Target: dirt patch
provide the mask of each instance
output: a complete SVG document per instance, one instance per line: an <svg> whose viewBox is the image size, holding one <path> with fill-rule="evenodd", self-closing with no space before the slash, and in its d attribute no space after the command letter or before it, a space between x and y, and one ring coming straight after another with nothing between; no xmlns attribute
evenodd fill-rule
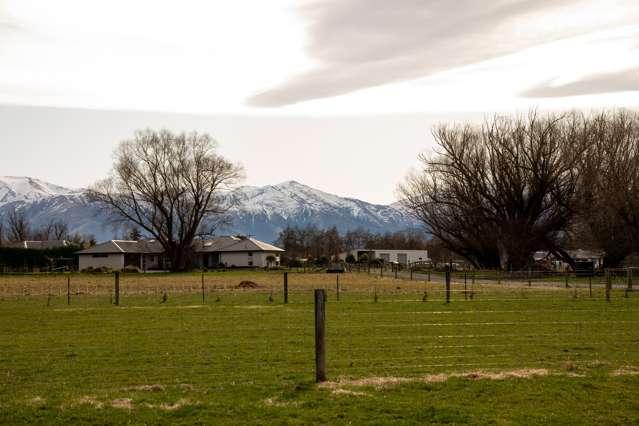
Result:
<svg viewBox="0 0 639 426"><path fill-rule="evenodd" d="M96 399L95 397L91 396L84 396L80 398L79 398L74 405L90 405L94 407L99 409L103 407L104 404Z"/></svg>
<svg viewBox="0 0 639 426"><path fill-rule="evenodd" d="M165 411L173 411L178 410L183 407L196 404L191 401L191 400L183 398L171 404L169 403L163 403L158 405L156 404L144 403L143 406L150 409L157 409Z"/></svg>
<svg viewBox="0 0 639 426"><path fill-rule="evenodd" d="M514 378L527 378L543 376L550 374L549 370L545 369L522 369L520 370L516 370L504 372L489 372L481 371L459 374L451 374L450 377L457 377L475 380L502 380Z"/></svg>
<svg viewBox="0 0 639 426"><path fill-rule="evenodd" d="M134 408L132 401L132 399L128 398L118 398L120 399L115 399L111 401L110 405L114 408L122 409L131 410Z"/></svg>
<svg viewBox="0 0 639 426"><path fill-rule="evenodd" d="M318 385L319 388L332 389L334 392L338 390L344 390L344 386L355 387L373 387L377 389L409 383L421 382L426 383L435 383L444 382L451 378L459 378L471 380L503 380L515 378L527 378L550 375L550 371L546 369L522 369L502 372L479 371L471 372L429 375L411 378L405 377L394 377L390 376L382 377L374 377L352 380L354 379L341 378L334 382L323 382Z"/></svg>
<svg viewBox="0 0 639 426"><path fill-rule="evenodd" d="M191 401L187 399L181 399L176 402L172 404L170 404L164 403L159 406L160 409L167 411L174 411L179 409L185 406L192 405Z"/></svg>
<svg viewBox="0 0 639 426"><path fill-rule="evenodd" d="M124 391L132 391L153 392L161 392L165 390L165 387L159 384L152 384L150 385L145 385L135 386L123 388Z"/></svg>
<svg viewBox="0 0 639 426"><path fill-rule="evenodd" d="M252 281L246 280L245 281L241 281L235 288L240 289L253 289L261 287L256 283Z"/></svg>
<svg viewBox="0 0 639 426"><path fill-rule="evenodd" d="M268 398L263 401L264 405L271 407L277 407L282 408L286 407L297 406L298 404L297 402L289 401L282 401L277 398L278 397L274 397L272 398Z"/></svg>
<svg viewBox="0 0 639 426"><path fill-rule="evenodd" d="M38 396L31 398L26 401L27 405L34 406L41 406L45 404L46 403L46 399L39 396Z"/></svg>
<svg viewBox="0 0 639 426"><path fill-rule="evenodd" d="M371 396L369 393L354 391L346 389L339 388L332 391L332 394L335 395L356 396L359 397L367 397Z"/></svg>
<svg viewBox="0 0 639 426"><path fill-rule="evenodd" d="M634 376L639 375L639 370L635 367L630 366L626 366L618 369L611 372L610 375L615 377L624 376Z"/></svg>
<svg viewBox="0 0 639 426"><path fill-rule="evenodd" d="M193 390L194 388L195 387L191 384L187 384L185 383L183 384L178 384L176 387L183 390Z"/></svg>

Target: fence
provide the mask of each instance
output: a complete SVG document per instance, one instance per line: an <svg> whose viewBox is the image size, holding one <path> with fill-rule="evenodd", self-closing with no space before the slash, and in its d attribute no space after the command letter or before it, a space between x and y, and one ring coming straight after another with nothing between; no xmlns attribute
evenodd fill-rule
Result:
<svg viewBox="0 0 639 426"><path fill-rule="evenodd" d="M32 386L47 381L53 386L85 386L82 381L108 367L110 381L125 387L142 375L146 383L200 383L228 385L263 385L274 381L296 383L315 380L317 357L315 332L317 287L325 291L324 363L327 379L334 381L387 376L406 378L480 371L504 371L539 368L565 371L601 362L619 366L639 363L637 348L639 340L639 299L628 292L628 274L612 270L601 277L568 277L567 287L564 276L504 275L492 273L452 273L448 292L445 274L431 274L431 281L419 280L421 274L413 274L413 280L370 274L287 274L286 282L283 273L247 275L190 274L182 276L120 275L119 309L109 305L115 303L115 275L49 275L0 281L0 318L6 336L13 336L13 341L0 343L0 353L12 375L0 380ZM56 364L55 372L47 367Z"/></svg>

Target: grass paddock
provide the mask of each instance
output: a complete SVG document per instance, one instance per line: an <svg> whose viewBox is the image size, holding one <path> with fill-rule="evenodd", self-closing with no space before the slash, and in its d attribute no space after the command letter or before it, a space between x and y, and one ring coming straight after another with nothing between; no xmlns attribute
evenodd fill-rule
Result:
<svg viewBox="0 0 639 426"><path fill-rule="evenodd" d="M315 424L368 423L435 424L439 423L562 424L614 424L639 422L639 295L613 290L610 303L604 300L603 289L543 286L477 284L471 288L460 283L453 284L450 304L446 304L442 282L409 281L363 274L341 274L339 301L335 274L289 274L289 304L283 305L282 273L248 272L205 273L203 302L201 274L146 274L122 276L121 306L112 306L113 276L79 274L71 275L71 305L67 304L67 276L0 276L0 424L43 423L192 423ZM314 288L327 288L327 367L329 382L319 386L314 383ZM237 284L246 280L258 283L258 288L240 289Z"/></svg>

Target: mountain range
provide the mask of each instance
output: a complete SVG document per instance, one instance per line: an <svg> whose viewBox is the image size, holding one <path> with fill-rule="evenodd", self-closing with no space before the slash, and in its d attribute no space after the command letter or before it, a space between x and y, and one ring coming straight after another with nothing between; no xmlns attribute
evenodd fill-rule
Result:
<svg viewBox="0 0 639 426"><path fill-rule="evenodd" d="M321 228L336 226L340 232L358 228L368 229L372 232L391 232L419 227L418 223L404 211L400 204L378 205L352 198L346 198L324 192L294 181L288 181L275 185L238 187L228 195L235 201L229 211L231 225L223 229L219 229L217 233L247 234L268 242L274 241L281 230L288 226L303 226L313 224ZM71 233L92 234L100 241L121 237L124 231L115 225L113 218L107 209L89 200L84 189L70 189L29 177L0 177L0 220L4 220L9 213L15 209L23 212L33 227L40 227L53 220L67 223Z"/></svg>

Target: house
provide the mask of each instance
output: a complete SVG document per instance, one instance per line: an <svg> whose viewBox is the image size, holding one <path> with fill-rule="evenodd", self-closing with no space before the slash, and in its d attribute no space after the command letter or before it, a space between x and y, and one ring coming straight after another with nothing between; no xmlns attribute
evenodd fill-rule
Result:
<svg viewBox="0 0 639 426"><path fill-rule="evenodd" d="M256 267L279 266L280 260L280 254L285 250L250 237L240 236L222 236L211 240L199 240L194 243L194 250L196 254L197 264L202 268L213 268L223 265L227 267ZM275 260L273 264L269 264L268 258L272 256Z"/></svg>
<svg viewBox="0 0 639 426"><path fill-rule="evenodd" d="M143 270L164 269L165 264L164 255L164 250L161 244L155 240L142 240L138 241L118 240L112 240L95 245L90 248L79 251L75 253L78 257L80 271L92 268L107 268L115 270L121 270L126 266L134 266Z"/></svg>
<svg viewBox="0 0 639 426"><path fill-rule="evenodd" d="M339 254L340 260L345 260L348 255L352 255L359 260L362 255L366 254L369 260L381 259L385 262L392 262L404 265L417 262L426 262L430 261L427 250L406 250L372 249L356 249Z"/></svg>
<svg viewBox="0 0 639 426"><path fill-rule="evenodd" d="M208 240L196 240L193 244L193 251L195 255L195 264L201 268L230 267L262 267L269 266L268 258L272 256L275 260L271 266L279 265L279 254L285 250L249 237L241 236L223 236ZM124 240L110 240L90 248L76 252L79 259L79 270L84 270L90 268L109 268L113 270L121 270L128 266L133 266L143 270L159 270L168 269L167 260L161 244L155 240L128 241Z"/></svg>
<svg viewBox="0 0 639 426"><path fill-rule="evenodd" d="M593 250L575 249L577 250L567 250L566 253L574 260L577 265L577 269L588 269L597 270L603 267L603 262L605 254L603 251ZM562 260L557 258L550 251L538 251L533 254L533 258L535 262L548 268L557 271L565 271L570 269L570 265Z"/></svg>

